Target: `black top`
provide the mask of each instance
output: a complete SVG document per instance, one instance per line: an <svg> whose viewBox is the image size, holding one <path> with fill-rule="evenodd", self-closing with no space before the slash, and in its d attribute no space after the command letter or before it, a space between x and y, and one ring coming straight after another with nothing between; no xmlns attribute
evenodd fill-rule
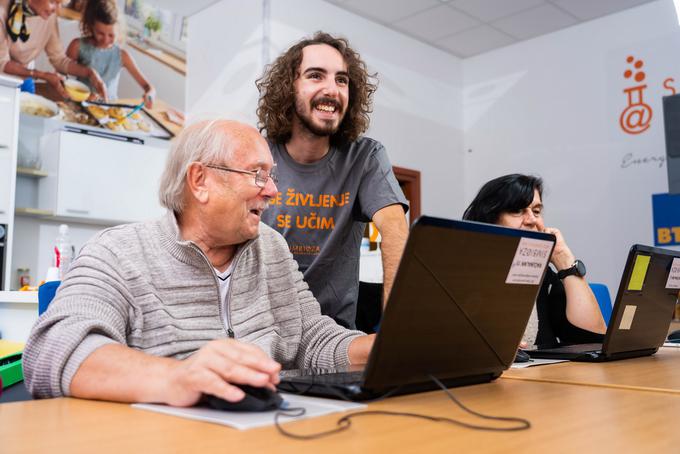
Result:
<svg viewBox="0 0 680 454"><path fill-rule="evenodd" d="M590 332L574 326L566 318L566 295L564 286L552 268L548 268L545 279L539 293L537 300L537 312L539 323L536 344L539 348L553 348L564 345L588 343L600 343L604 341L604 335Z"/></svg>

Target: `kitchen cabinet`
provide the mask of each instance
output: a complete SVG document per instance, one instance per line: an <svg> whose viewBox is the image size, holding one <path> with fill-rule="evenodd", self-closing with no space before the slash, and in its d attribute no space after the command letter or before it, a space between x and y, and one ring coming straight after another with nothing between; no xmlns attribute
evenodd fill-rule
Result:
<svg viewBox="0 0 680 454"><path fill-rule="evenodd" d="M0 74L0 224L2 233L0 237L0 291L9 289L10 284L11 268L10 264L12 252L14 209L14 198L16 177L19 104L19 90L20 80Z"/></svg>
<svg viewBox="0 0 680 454"><path fill-rule="evenodd" d="M39 283L45 276L48 268L53 262L53 247L60 223L66 223L70 226L72 241L77 251L94 235L103 229L116 224L146 220L160 216L163 212L158 201L158 185L171 142L154 137L133 137L124 132L118 133L97 127L69 123L59 118L45 118L23 114L19 116L18 153L23 158L32 157L36 168L16 168L16 186L13 209L15 232L12 242L13 248L6 289L16 289L18 285L18 268L29 269L33 284Z"/></svg>
<svg viewBox="0 0 680 454"><path fill-rule="evenodd" d="M0 171L0 224L10 224L12 217L13 205L13 192L15 176L16 162L17 135L18 121L18 96L19 92L17 88L18 81L6 80L4 85L0 79L0 126Z"/></svg>
<svg viewBox="0 0 680 454"><path fill-rule="evenodd" d="M167 148L101 137L61 130L52 133L45 137L41 146L42 169L49 175L40 179L38 192L39 210L51 211L57 217L79 218L82 223L88 220L116 223L148 220L160 216L163 212L158 201L158 187L167 154Z"/></svg>
<svg viewBox="0 0 680 454"><path fill-rule="evenodd" d="M0 123L3 127L0 130L0 148L10 149L16 139L17 118L18 110L17 100L18 94L17 88L5 85L0 80Z"/></svg>
<svg viewBox="0 0 680 454"><path fill-rule="evenodd" d="M9 147L0 147L0 224L8 224L11 216L11 204L13 168L12 163L12 154Z"/></svg>

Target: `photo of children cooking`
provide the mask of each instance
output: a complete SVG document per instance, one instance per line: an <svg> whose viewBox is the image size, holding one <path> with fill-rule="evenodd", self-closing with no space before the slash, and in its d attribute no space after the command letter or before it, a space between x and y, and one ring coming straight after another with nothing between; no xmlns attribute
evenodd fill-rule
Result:
<svg viewBox="0 0 680 454"><path fill-rule="evenodd" d="M119 132L129 132L166 138L172 136L183 123L183 95L185 58L181 47L166 46L165 52L156 47L161 40L158 32L164 27L167 36L170 22L182 23L180 17L171 16L164 10L141 1L119 2L114 0L0 0L0 74L16 78L21 82L21 113L46 118L58 118L66 122ZM159 100L153 78L159 81L166 98Z"/></svg>
<svg viewBox="0 0 680 454"><path fill-rule="evenodd" d="M71 41L66 51L66 55L70 58L98 73L105 85L108 99L118 99L118 86L121 72L124 67L143 90L144 105L149 108L153 108L153 100L155 96L155 90L153 86L142 73L133 58L128 51L121 47L121 35L123 26L119 20L119 13L115 0L88 0L85 6L80 23L82 36ZM87 78L78 77L80 81L92 88Z"/></svg>

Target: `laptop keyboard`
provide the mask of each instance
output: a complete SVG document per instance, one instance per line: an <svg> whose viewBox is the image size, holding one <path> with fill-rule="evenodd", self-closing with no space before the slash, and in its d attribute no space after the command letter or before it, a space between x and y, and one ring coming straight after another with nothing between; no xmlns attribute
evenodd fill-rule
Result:
<svg viewBox="0 0 680 454"><path fill-rule="evenodd" d="M300 370L286 371L281 374L281 378L291 382L305 383L309 384L338 385L349 385L362 382L363 371L343 372L336 372L331 369L302 369Z"/></svg>
<svg viewBox="0 0 680 454"><path fill-rule="evenodd" d="M591 343L589 344L580 344L572 345L549 349L538 349L542 352L551 353L575 353L596 352L600 353L602 348L602 343Z"/></svg>

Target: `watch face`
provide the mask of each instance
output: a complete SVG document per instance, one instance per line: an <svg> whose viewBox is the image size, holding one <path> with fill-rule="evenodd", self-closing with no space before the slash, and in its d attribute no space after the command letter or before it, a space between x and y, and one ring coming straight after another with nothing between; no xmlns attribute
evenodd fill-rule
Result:
<svg viewBox="0 0 680 454"><path fill-rule="evenodd" d="M574 264L575 270L576 268L576 273L577 275L582 277L586 275L586 268L583 262L579 260L576 260Z"/></svg>

